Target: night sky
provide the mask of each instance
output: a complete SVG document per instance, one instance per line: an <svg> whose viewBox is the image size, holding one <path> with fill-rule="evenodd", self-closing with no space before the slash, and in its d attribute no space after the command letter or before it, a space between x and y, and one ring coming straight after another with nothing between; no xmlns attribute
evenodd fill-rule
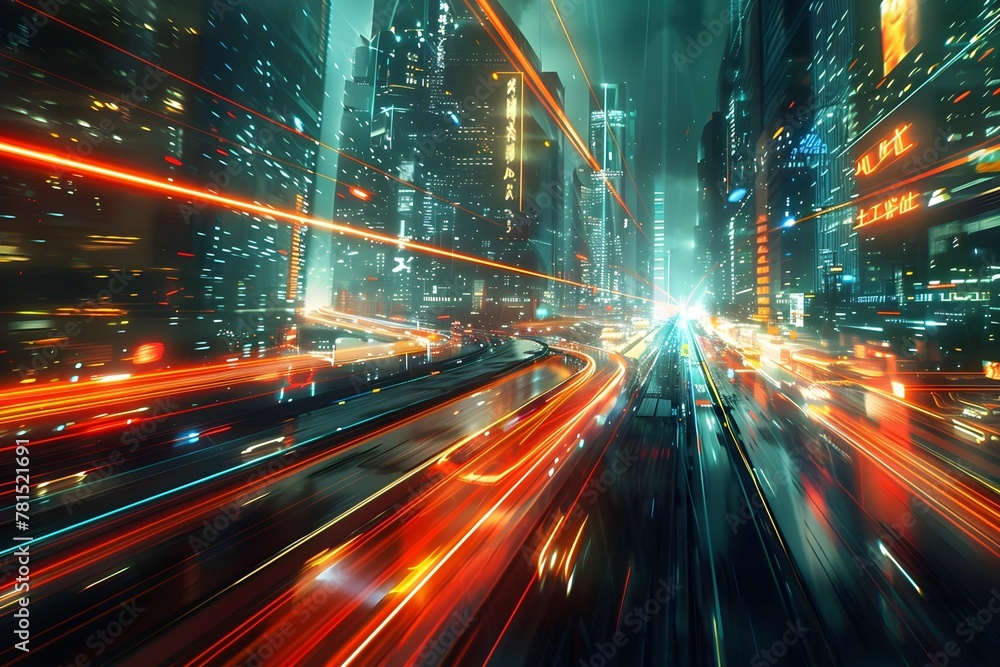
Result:
<svg viewBox="0 0 1000 667"><path fill-rule="evenodd" d="M680 251L672 253L674 282L673 292L681 292L684 278L690 277L692 231L696 213L696 172L697 144L704 125L717 104L718 73L726 32L710 40L703 34L704 53L688 62L676 60L675 53L684 56L689 38L696 39L707 28L703 22L719 21L729 4L721 0L555 0L593 85L603 82L625 81L629 86L629 94L637 103L637 162L634 173L643 194L647 209L633 211L644 225L652 211L652 184L655 173L665 173L667 180L668 247ZM567 110L581 135L586 139L589 92L548 0L501 0L501 4L512 16L541 57L544 70L557 70L567 88Z"/></svg>

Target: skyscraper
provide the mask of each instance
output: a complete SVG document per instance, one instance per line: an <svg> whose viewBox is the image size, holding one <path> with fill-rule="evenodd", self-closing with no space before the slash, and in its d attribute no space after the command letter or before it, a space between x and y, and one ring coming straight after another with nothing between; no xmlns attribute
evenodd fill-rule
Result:
<svg viewBox="0 0 1000 667"><path fill-rule="evenodd" d="M854 3L850 0L815 0L810 3L809 14L812 25L812 62L815 111L812 130L825 150L820 153L819 167L816 172L815 206L818 210L830 210L815 219L817 258L815 283L818 307L812 309L817 329L828 336L834 334L847 317L858 272L857 233L852 229L856 211L853 206L837 206L849 198L854 189L854 166L848 148L854 132L854 100L851 83L851 64L854 59Z"/></svg>
<svg viewBox="0 0 1000 667"><path fill-rule="evenodd" d="M321 117L328 3L324 0L294 0L292 4L216 5L185 1L154 9L142 3L101 1L60 7L60 22L36 31L25 9L11 7L10 12L25 17L3 47L20 61L1 74L6 89L17 91L18 103L0 110L2 132L24 143L61 155L280 208L309 214L313 188ZM38 170L5 164L0 182L0 232L4 237L0 269L5 286L3 310L34 313L3 334L6 366L23 369L26 357L31 374L84 378L122 368L236 352L245 356L264 354L294 337L294 311L302 296L305 228L214 207L203 201L147 196L64 170ZM40 340L57 341L56 352L39 361ZM127 47L127 52L99 44L90 34ZM117 342L106 340L111 326Z"/></svg>
<svg viewBox="0 0 1000 667"><path fill-rule="evenodd" d="M428 21L430 11L427 2L391 3L375 3L371 38L363 37L354 52L350 80L345 83L344 110L339 138L338 185L333 211L338 219L403 240L433 241L433 230L426 230L428 199L424 192L432 185L435 164L429 161L421 140L431 134L439 120L431 108L432 86L441 69L436 50L442 38L436 21ZM333 290L362 314L387 316L412 314L419 285L417 259L408 251L359 239L341 240L334 245Z"/></svg>
<svg viewBox="0 0 1000 667"><path fill-rule="evenodd" d="M769 283L768 267L758 263L756 205L756 157L757 141L762 129L760 62L760 7L758 3L735 0L731 3L732 24L720 71L720 104L725 120L725 173L723 190L726 229L723 240L724 280L720 310L745 321L756 313L757 302L756 285Z"/></svg>
<svg viewBox="0 0 1000 667"><path fill-rule="evenodd" d="M425 3L376 3L376 24L384 20L384 29L357 48L351 81L347 83L341 147L349 157L340 161L337 215L374 230L549 274L558 270L559 238L563 224L562 139L558 129L482 25L466 11L443 2L433 14ZM354 294L351 303L375 313L458 319L486 324L531 317L542 300L556 301L555 294L545 282L464 263L417 258L402 249L364 248L362 243L343 242L334 279L339 291ZM543 82L558 100L563 95L558 75L542 73ZM538 60L524 41L524 48L534 62ZM502 12L511 30L520 33Z"/></svg>
<svg viewBox="0 0 1000 667"><path fill-rule="evenodd" d="M630 268L623 266L629 246L629 238L634 232L635 224L618 202L608 186L620 194L626 189L626 157L633 154L635 115L630 111L624 83L602 83L597 90L597 100L591 100L589 122L590 152L597 159L600 169L591 174L584 207L590 256L585 269L585 281L604 290L623 291ZM607 292L600 292L596 297L597 303L603 305L620 305L621 298Z"/></svg>
<svg viewBox="0 0 1000 667"><path fill-rule="evenodd" d="M662 176L654 180L653 197L653 272L654 297L657 312L662 314L666 312L668 304L669 286L668 272L669 268L669 253L666 242L666 205L665 196L666 186Z"/></svg>
<svg viewBox="0 0 1000 667"><path fill-rule="evenodd" d="M913 1L855 5L855 66L850 69L855 112L849 153L854 170L856 211L853 226L861 258L856 277L855 315L845 328L862 345L876 328L885 345L898 355L935 368L948 366L979 370L981 363L1000 360L1000 303L996 286L1000 274L994 248L1000 247L1000 229L996 221L998 164L995 151L1000 103L996 94L997 9L992 5L962 0L940 3L921 3Z"/></svg>
<svg viewBox="0 0 1000 667"><path fill-rule="evenodd" d="M791 302L798 299L797 294L812 293L815 276L815 224L812 220L800 226L798 221L813 211L813 186L817 165L816 152L821 149L810 130L814 110L811 104L811 75L807 6L788 0L769 0L761 3L761 79L762 131L757 143L758 170L755 190L757 265L757 320L772 324L788 321L791 317Z"/></svg>
<svg viewBox="0 0 1000 667"><path fill-rule="evenodd" d="M725 188L725 152L723 115L714 111L704 128L699 142L698 165L699 208L695 229L695 280L700 281L705 291L696 294L706 306L716 309L725 301L727 285L731 283L732 266L727 255L728 246L727 239L728 227L726 223L722 195Z"/></svg>

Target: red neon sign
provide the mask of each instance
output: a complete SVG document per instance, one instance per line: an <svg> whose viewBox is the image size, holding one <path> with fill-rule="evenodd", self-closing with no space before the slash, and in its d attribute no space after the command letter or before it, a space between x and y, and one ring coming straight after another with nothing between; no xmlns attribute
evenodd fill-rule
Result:
<svg viewBox="0 0 1000 667"><path fill-rule="evenodd" d="M856 164L856 176L867 176L876 172L888 161L893 161L915 147L915 143L908 143L906 135L912 124L908 124L895 129L890 137L879 142L877 146L866 153Z"/></svg>
<svg viewBox="0 0 1000 667"><path fill-rule="evenodd" d="M911 192L904 195L891 197L870 207L859 210L857 218L858 223L853 229L857 229L884 220L889 220L912 211L919 207L917 199L919 193Z"/></svg>

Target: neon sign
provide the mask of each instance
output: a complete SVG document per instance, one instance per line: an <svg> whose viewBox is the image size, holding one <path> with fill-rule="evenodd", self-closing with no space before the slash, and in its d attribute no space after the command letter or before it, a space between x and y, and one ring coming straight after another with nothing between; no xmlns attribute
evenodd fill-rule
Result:
<svg viewBox="0 0 1000 667"><path fill-rule="evenodd" d="M769 321L771 316L770 283L770 266L768 253L769 249L769 235L766 215L760 215L757 220L756 236L757 276L756 296L757 300L757 307L755 319L759 321Z"/></svg>
<svg viewBox="0 0 1000 667"><path fill-rule="evenodd" d="M512 77L507 81L506 90L506 126L504 156L505 168L503 178L504 196L507 218L507 232L511 233L513 229L513 221L515 213L513 202L518 202L517 211L521 209L521 179L516 164L520 158L518 144L521 134L518 124L519 112L519 102L518 77Z"/></svg>
<svg viewBox="0 0 1000 667"><path fill-rule="evenodd" d="M890 220L898 216L911 212L919 207L917 199L918 193L910 192L904 195L891 197L868 208L860 209L857 218L858 224L853 228L856 229L885 220Z"/></svg>
<svg viewBox="0 0 1000 667"><path fill-rule="evenodd" d="M908 141L906 135L912 124L908 124L895 129L889 138L881 140L878 145L861 157L856 164L855 176L867 176L875 173L888 161L893 161L914 148L916 144Z"/></svg>

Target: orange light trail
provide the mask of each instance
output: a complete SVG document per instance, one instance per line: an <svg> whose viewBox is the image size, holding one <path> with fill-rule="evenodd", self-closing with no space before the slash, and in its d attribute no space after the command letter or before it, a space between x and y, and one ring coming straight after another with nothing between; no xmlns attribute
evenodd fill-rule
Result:
<svg viewBox="0 0 1000 667"><path fill-rule="evenodd" d="M580 396L595 404L601 399L590 401L589 386L603 379L596 376L594 360L584 355L573 354L586 360L587 367L559 386L549 390L550 399L542 409L532 415L508 434L494 439L487 448L427 488L425 493L410 498L407 503L375 528L338 549L337 560L342 568L349 561L362 568L368 555L380 552L379 542L401 540L398 530L402 525L394 518L411 514L427 501L427 496L436 493L452 498L447 492L449 486L457 483L468 470L496 456L502 457L516 450L510 443L526 441L524 435L518 433L533 423L561 431L570 431L590 415L578 415L566 411L566 404ZM402 597L398 603L393 602L395 595L386 594L383 599L395 609L380 609L381 623L378 617L365 624L370 634L362 641L362 629L352 638L360 644L345 646L335 664L348 665L385 628L427 584L432 577L496 510L495 504L460 540L455 536L449 537L450 549L427 571L423 567L421 576L407 581L409 592L397 591ZM224 661L223 654L239 637L249 637L252 631L262 631L267 616L283 604L307 593L315 579L315 570L324 568L334 557L324 554L322 558L312 558L299 586L280 594L279 598L267 606L268 614L256 614L188 662L191 666L217 664ZM330 615L310 630L311 643L289 648L293 652L282 656L284 664L301 664L305 657L336 628L357 614L358 599L347 599L338 610L329 604ZM394 565L378 573L378 580L370 583L377 590L381 585L396 587L393 574L403 571L412 572L414 563L427 563L426 553L419 555L408 549L394 560ZM560 445L560 438L550 434L538 443L531 443L524 454L516 454L525 466L536 460L526 475L550 458L543 452L549 447L549 453ZM506 498L525 481L523 477L508 489L489 485L460 487L484 500L501 492ZM425 465L433 464L468 446L470 442L478 439L483 431L478 431L464 437ZM624 378L624 366L607 371L614 377L604 380L605 396ZM496 419L485 429L485 433L498 428L519 412L520 407ZM322 534L326 527L322 527L292 546L299 546ZM558 424L557 414L570 415L571 424ZM440 508L449 511L461 511L461 507L450 502ZM421 541L435 553L439 553L443 546ZM269 623L280 627L282 620L279 613ZM480 502L476 501L470 505L478 509ZM346 657L342 654L354 650L353 655Z"/></svg>
<svg viewBox="0 0 1000 667"><path fill-rule="evenodd" d="M200 491L183 495L184 506L156 514L138 523L130 522L129 514L110 520L122 526L122 530L105 539L96 542L82 541L81 546L36 569L40 597L45 596L48 586L57 580L76 575L97 563L117 554L133 552L166 534L176 531L193 517L216 512L219 507L254 493L262 487L267 487L294 476L309 467L369 440L418 421L437 411L465 400L466 396L460 396L441 405L431 406L394 424L389 424L370 433L361 435L329 449L312 453L280 469L263 474L254 481L233 485L209 496ZM512 376L495 381L491 387L501 387L505 382L531 374L533 369L529 367L518 370ZM17 603L11 594L0 595L0 610ZM436 459L431 459L395 483L401 483L424 468L433 465ZM353 510L349 510L323 527L328 528L351 514ZM107 526L100 524L83 529L88 534ZM475 436L469 436L447 450L453 451ZM303 544L309 538L303 538L293 546Z"/></svg>
<svg viewBox="0 0 1000 667"><path fill-rule="evenodd" d="M600 171L600 165L590 152L586 144L573 127L561 106L554 98L526 56L519 48L514 38L490 4L484 0L466 0L466 3L483 25L490 23L503 42L501 49L510 51L506 55L511 63L521 68L533 91L564 131L574 147L594 171ZM472 6L473 1L485 15L485 21L476 14L476 8Z"/></svg>
<svg viewBox="0 0 1000 667"><path fill-rule="evenodd" d="M960 468L953 467L953 474L941 465L942 458L930 456L921 450L908 448L909 443L900 443L878 430L874 430L863 422L857 423L855 419L838 407L828 412L821 412L815 405L799 409L810 418L822 423L827 430L837 435L859 452L928 503L950 524L995 556L1000 557L1000 510L993 487L987 482L972 475ZM908 408L939 420L944 418L907 401L898 401ZM876 392L891 400L896 400L891 395L868 385L868 391ZM794 373L797 377L807 380L804 376Z"/></svg>
<svg viewBox="0 0 1000 667"><path fill-rule="evenodd" d="M592 410L597 409L617 388L624 377L625 363L617 357L618 367L613 376L603 382L597 390L598 394L581 409L577 410L570 421L559 426L556 431L533 447L521 457L519 462L524 471L522 475L508 487L492 506L485 511L416 585L404 599L391 609L385 609L381 621L368 626L370 631L358 644L351 653L344 658L337 656L336 661L330 659L326 664L339 664L346 667L359 659L367 647L379 637L417 594L452 557L477 533L490 517L497 513L511 495L530 480L533 473L547 465L553 453L559 450L567 435L578 430L582 422L590 418ZM592 377L596 380L593 358L586 355L590 366L587 375L588 382ZM329 622L319 634L324 636L329 634L335 625ZM304 647L292 660L303 657L314 647ZM572 397L574 392L566 392L566 400ZM562 401L552 403L553 409ZM350 646L342 652L350 651Z"/></svg>
<svg viewBox="0 0 1000 667"><path fill-rule="evenodd" d="M559 10L556 0L550 0L555 15L560 25L592 97L599 110L603 113L604 110L588 76ZM615 134L611 131L605 114L605 127L612 140L621 159L626 173L638 193L640 190ZM648 221L652 218L642 198L638 198ZM635 220L637 227L645 235L640 224Z"/></svg>
<svg viewBox="0 0 1000 667"><path fill-rule="evenodd" d="M144 58L128 51L117 45L94 34L84 30L36 7L22 0L12 0L18 4L33 12L90 38L122 54L132 58L158 71L173 77L199 90L228 103L248 113L288 131L318 143L316 140L292 127L288 126L236 101L222 95L194 81L173 72Z"/></svg>
<svg viewBox="0 0 1000 667"><path fill-rule="evenodd" d="M280 163L292 169L335 183L344 183L335 178L257 149L210 132L179 120L175 117L171 117L112 94L93 88L32 64L23 61L0 52L0 57L10 60L57 79L117 102L130 109L139 110L150 115L164 120L173 125L178 125L203 135L215 141L239 148L249 150L255 154ZM93 100L82 95L73 93L42 80L32 80L32 83L38 83L58 91L72 95L89 103ZM24 79L29 79L26 75L20 72L0 67L0 70L8 72ZM202 143L209 145L219 150L212 142L202 141Z"/></svg>
<svg viewBox="0 0 1000 667"><path fill-rule="evenodd" d="M404 186L453 207L489 224L506 229L505 224L482 215L396 176L283 123L139 56L95 35L26 3L22 0L13 1L32 11L96 41L159 71L209 94L267 122L310 141ZM557 102L553 98L536 72L519 51L515 51L528 65L526 74L533 78L530 86L543 101L546 106L551 105L558 117L554 116L577 150L595 171L600 171L599 166ZM626 213L632 218L640 232L648 240L641 226L610 181L605 178L605 184L613 196ZM508 37L516 50L516 43L507 31ZM612 292L628 298L643 298ZM497 26L506 32L505 28L497 21ZM562 279L550 278L557 281Z"/></svg>
<svg viewBox="0 0 1000 667"><path fill-rule="evenodd" d="M996 557L1000 557L1000 541L996 540L1000 532L1000 505L973 478L953 479L937 466L937 462L900 447L877 431L856 424L849 418L833 412L829 417L811 408L808 414L850 444L859 452L897 479L916 495L920 496L951 524ZM937 496L928 493L928 488L937 491Z"/></svg>
<svg viewBox="0 0 1000 667"><path fill-rule="evenodd" d="M95 380L85 382L33 385L27 388L16 387L0 392L0 423L12 423L57 416L70 411L103 409L119 405L126 395L130 401L154 401L164 395L223 388L235 383L247 384L274 381L290 373L314 372L331 366L328 361L308 355L246 360L235 363L216 364L200 367L174 369L139 375L111 383ZM403 347L403 342L358 348L339 356L337 365L342 366L359 361L368 361L392 357L413 351ZM387 353L371 356L362 356L372 349ZM144 418L139 414L134 419L139 424Z"/></svg>
<svg viewBox="0 0 1000 667"><path fill-rule="evenodd" d="M488 223L505 228L506 225L470 210L378 168L351 155L343 152L309 135L203 86L103 39L55 17L20 0L13 1L31 10L101 43L146 65L188 84L284 130L304 138L343 157L347 158L400 184L445 203Z"/></svg>
<svg viewBox="0 0 1000 667"><path fill-rule="evenodd" d="M541 579L541 573L533 571L531 579L527 582L524 591L497 637L495 642L483 664L487 664L500 646L501 641L514 621L529 593ZM578 493L569 507L568 513L572 514L575 508L579 506L580 500L587 488L588 489L611 442L621 427L620 422L613 432L611 438L589 471L584 477L584 481L579 487ZM628 568L625 586L627 590L631 568ZM558 525L564 525L564 516L559 516ZM583 522L585 523L589 519L589 515Z"/></svg>
<svg viewBox="0 0 1000 667"><path fill-rule="evenodd" d="M0 153L31 162L56 165L109 180L172 195L209 202L236 210L297 224L303 224L354 237L387 245L406 248L414 252L466 262L495 269L583 288L601 291L645 302L652 301L647 298L548 275L543 273L504 264L476 256L453 252L425 244L389 236L369 230L352 227L346 224L328 221L289 211L268 207L173 183L162 182L149 177L111 167L67 158L11 143L5 137L0 137Z"/></svg>
<svg viewBox="0 0 1000 667"><path fill-rule="evenodd" d="M431 197L481 220L506 229L506 225L470 210L374 166L323 142L297 129L272 118L262 113L139 56L95 35L26 3L22 0L13 1L34 12L107 46L148 66L196 88L236 107L262 120L293 134L304 138L326 149L363 166L404 186Z"/></svg>
<svg viewBox="0 0 1000 667"><path fill-rule="evenodd" d="M1000 141L993 139L971 147L964 153L952 160L936 167L919 173L909 178L899 181L879 190L860 197L831 206L796 219L796 224L855 205L862 201L868 200L890 192L902 192L904 187L928 177L939 174L968 163L973 154L981 150L987 150L991 147L1000 145ZM770 231L776 231L782 227L779 226Z"/></svg>
<svg viewBox="0 0 1000 667"><path fill-rule="evenodd" d="M477 17L482 25L491 24L503 44L496 42L510 62L521 69L532 91L560 127L575 149L587 163L592 170L599 173L603 170L566 115L562 107L552 95L538 73L518 45L515 39L487 0L465 0L467 6ZM635 221L636 217L629 209L611 182L605 177L605 184L609 191L628 216ZM473 2L477 5L485 17L485 21L477 14ZM642 231L640 225L636 222L638 228Z"/></svg>
<svg viewBox="0 0 1000 667"><path fill-rule="evenodd" d="M594 411L608 410L607 401L614 400L625 377L625 361L612 354L610 366L597 373L592 356L576 353L589 367L553 391L543 407L509 433L496 436L482 444L469 445L479 432L448 448L470 447L472 457L388 516L372 530L340 547L336 555L329 555L329 547L306 561L298 584L281 592L265 604L267 610L241 622L239 626L186 662L191 665L230 664L242 645L255 642L296 613L296 603L321 588L334 597L303 633L308 642L282 647L282 664L304 664L314 658L318 664L374 664L387 643L410 650L417 641L416 628L446 616L423 603L432 598L444 606L457 599L449 589L465 585L462 569L476 569L475 560L516 557L518 540L507 540L496 549L487 542L495 531L495 521L518 506L535 507L534 498L551 484L552 456L576 449L575 435L594 419ZM491 485L468 485L459 483L464 475L477 468L505 465L508 456L519 461L522 475ZM349 577L361 585L357 590L332 589L322 576L335 567L335 577ZM436 512L439 520L426 527L399 517ZM594 451L591 472L595 471L604 451ZM535 439L523 431L537 432L531 422L544 426ZM531 530L533 519L519 523L519 531ZM510 413L493 422L494 426L508 421ZM478 587L472 594L483 595L490 587ZM301 539L284 552L306 543ZM309 536L320 536L323 528ZM567 470L559 458L560 470Z"/></svg>

